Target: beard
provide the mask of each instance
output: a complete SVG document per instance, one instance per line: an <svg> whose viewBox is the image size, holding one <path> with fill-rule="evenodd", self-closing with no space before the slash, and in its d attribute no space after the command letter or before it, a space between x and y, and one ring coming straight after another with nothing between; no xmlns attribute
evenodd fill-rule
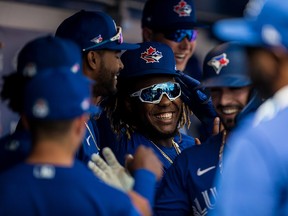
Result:
<svg viewBox="0 0 288 216"><path fill-rule="evenodd" d="M112 71L107 67L106 66L104 61L100 61L100 72L98 76L95 78L96 82L93 87L93 95L96 96L108 96L116 94L117 90L116 86L117 80L115 80L115 77L118 72L119 71Z"/></svg>

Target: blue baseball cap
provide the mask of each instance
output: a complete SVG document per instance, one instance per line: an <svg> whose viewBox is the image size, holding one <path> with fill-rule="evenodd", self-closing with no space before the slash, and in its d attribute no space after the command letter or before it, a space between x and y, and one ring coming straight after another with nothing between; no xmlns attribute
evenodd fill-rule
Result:
<svg viewBox="0 0 288 216"><path fill-rule="evenodd" d="M193 29L199 27L208 27L205 25L197 22L196 16L196 12L193 0L147 0L143 10L142 17L142 28L147 27L153 30L162 31L166 31L182 29Z"/></svg>
<svg viewBox="0 0 288 216"><path fill-rule="evenodd" d="M148 75L158 75L163 74L167 75L178 76L176 68L176 64L173 52L171 48L167 45L159 42L154 42L150 41L152 42L147 42L139 43L140 47L138 49L125 51L121 56L121 60L125 66L123 70L122 69L120 73L119 78L131 78L140 77Z"/></svg>
<svg viewBox="0 0 288 216"><path fill-rule="evenodd" d="M32 77L40 72L45 69L52 68L63 68L63 70L70 70L82 73L82 62L80 48L76 44L71 41L62 39L49 35L45 36L42 36L28 42L21 50L17 58L17 73L27 77Z"/></svg>
<svg viewBox="0 0 288 216"><path fill-rule="evenodd" d="M237 19L233 19L221 20L215 23L213 29L216 36L225 41L237 41L245 45L260 46L264 45L269 46L281 46L288 47L288 26L287 22L288 18L288 2L280 0L264 0L259 3L257 13L252 16L246 16L242 18Z"/></svg>
<svg viewBox="0 0 288 216"><path fill-rule="evenodd" d="M91 112L92 108L90 104L91 98L91 93L92 81L80 73L75 73L72 71L63 70L60 66L60 68L54 68L46 69L41 72L28 81L25 87L24 96L24 114L30 119L53 120L61 120L72 119L85 113Z"/></svg>
<svg viewBox="0 0 288 216"><path fill-rule="evenodd" d="M64 38L70 39L77 43L80 47L82 51L97 50L105 49L114 50L127 50L134 49L138 47L137 45L123 42L122 29L121 27L117 26L113 19L107 14L103 12L95 11L88 11L82 10L64 20L59 26L56 31L55 35Z"/></svg>
<svg viewBox="0 0 288 216"><path fill-rule="evenodd" d="M217 46L210 51L206 56L204 60L203 67L203 75L201 85L205 87L241 87L246 86L252 84L248 72L248 60L245 47L235 42L231 42L229 43L224 43Z"/></svg>

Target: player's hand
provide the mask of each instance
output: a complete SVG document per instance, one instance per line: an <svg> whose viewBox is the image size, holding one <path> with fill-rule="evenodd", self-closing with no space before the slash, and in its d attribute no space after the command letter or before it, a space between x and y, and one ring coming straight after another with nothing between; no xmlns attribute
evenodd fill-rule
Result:
<svg viewBox="0 0 288 216"><path fill-rule="evenodd" d="M102 150L103 157L106 159L104 161L99 155L95 154L92 155L91 160L90 162L89 160L88 166L93 172L96 176L108 184L121 190L126 191L131 190L134 184L134 180L132 176L128 173L124 167L120 165L110 148L107 147Z"/></svg>
<svg viewBox="0 0 288 216"><path fill-rule="evenodd" d="M216 117L214 120L213 124L212 135L216 135L220 133L224 130L224 126L221 122L219 117Z"/></svg>
<svg viewBox="0 0 288 216"><path fill-rule="evenodd" d="M162 168L163 166L161 162L158 158L154 152L152 148L147 147L143 145L142 145L137 148L133 158L126 159L126 165L129 171L132 173L136 170L139 169L145 169L155 174L155 175L158 180L161 178L162 178L163 172Z"/></svg>
<svg viewBox="0 0 288 216"><path fill-rule="evenodd" d="M217 116L216 112L212 103L211 97L205 92L205 89L200 87L200 83L199 81L184 73L180 71L178 72L179 76L175 78L178 83L180 84L182 93L181 96L182 101L187 105L188 105L191 110L200 121L207 127L212 131L213 122L215 117Z"/></svg>

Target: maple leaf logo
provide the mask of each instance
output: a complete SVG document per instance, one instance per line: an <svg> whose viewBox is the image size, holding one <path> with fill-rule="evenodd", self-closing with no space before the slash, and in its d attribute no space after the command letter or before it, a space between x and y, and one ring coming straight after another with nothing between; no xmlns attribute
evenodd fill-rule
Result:
<svg viewBox="0 0 288 216"><path fill-rule="evenodd" d="M163 57L162 53L156 50L156 48L153 48L151 45L145 52L141 53L141 58L147 62L145 63L152 63L159 62L159 60Z"/></svg>
<svg viewBox="0 0 288 216"><path fill-rule="evenodd" d="M183 0L182 0L175 6L174 7L174 11L179 14L180 18L182 16L190 16L190 15L192 11L192 10L191 6L187 4L188 3Z"/></svg>
<svg viewBox="0 0 288 216"><path fill-rule="evenodd" d="M104 40L103 39L101 35L98 35L98 36L94 38L91 40L90 41L96 44L100 43Z"/></svg>

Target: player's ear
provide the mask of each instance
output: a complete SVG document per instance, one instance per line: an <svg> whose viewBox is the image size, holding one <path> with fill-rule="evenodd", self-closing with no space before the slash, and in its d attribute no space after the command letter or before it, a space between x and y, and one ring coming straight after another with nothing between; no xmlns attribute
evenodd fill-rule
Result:
<svg viewBox="0 0 288 216"><path fill-rule="evenodd" d="M146 27L143 27L142 32L142 38L144 42L148 41L152 41L153 31L150 29Z"/></svg>
<svg viewBox="0 0 288 216"><path fill-rule="evenodd" d="M89 67L94 70L101 64L99 64L100 58L99 52L98 54L96 51L89 51L86 56L86 61Z"/></svg>

